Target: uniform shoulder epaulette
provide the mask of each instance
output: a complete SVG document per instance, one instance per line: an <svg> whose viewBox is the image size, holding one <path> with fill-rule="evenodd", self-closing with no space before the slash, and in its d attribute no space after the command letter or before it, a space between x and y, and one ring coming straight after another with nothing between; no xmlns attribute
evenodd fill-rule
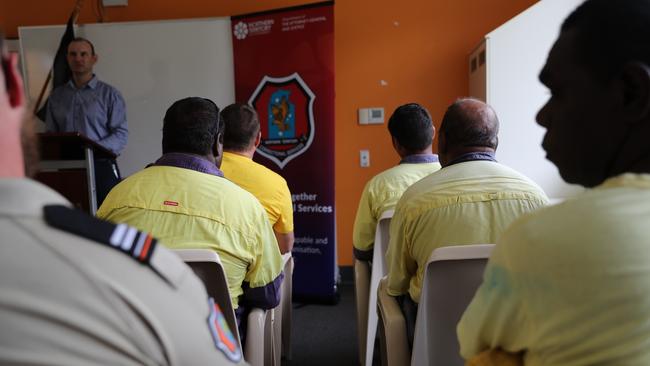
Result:
<svg viewBox="0 0 650 366"><path fill-rule="evenodd" d="M150 235L126 224L115 224L95 218L81 211L77 210L61 205L46 205L43 209L45 222L50 226L91 240L109 246L126 254L144 264L150 265L151 258L156 249L158 241Z"/></svg>

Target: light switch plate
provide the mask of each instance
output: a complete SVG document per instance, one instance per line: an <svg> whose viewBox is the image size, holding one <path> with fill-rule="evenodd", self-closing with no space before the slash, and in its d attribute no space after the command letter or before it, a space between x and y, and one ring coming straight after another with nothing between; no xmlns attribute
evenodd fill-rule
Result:
<svg viewBox="0 0 650 366"><path fill-rule="evenodd" d="M370 161L369 150L360 150L360 166L365 168L370 166Z"/></svg>

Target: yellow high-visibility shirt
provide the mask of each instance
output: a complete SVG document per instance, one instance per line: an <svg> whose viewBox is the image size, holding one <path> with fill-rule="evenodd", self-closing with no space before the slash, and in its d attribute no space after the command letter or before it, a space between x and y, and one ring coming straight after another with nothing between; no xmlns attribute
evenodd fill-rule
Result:
<svg viewBox="0 0 650 366"><path fill-rule="evenodd" d="M243 294L242 283L246 280L252 288L264 286L272 282L282 272L282 259L275 237L264 209L253 195L224 178L184 168L164 166L151 166L129 177L113 188L98 211L96 216L118 223L123 222L150 233L159 239L166 246L173 249L212 249L218 253L225 270L230 293L234 308L238 308L238 298Z"/></svg>
<svg viewBox="0 0 650 366"><path fill-rule="evenodd" d="M224 152L221 167L225 177L254 195L260 202L267 212L270 221L275 231L283 234L293 232L294 228L293 219L293 209L290 191L286 181L283 177L271 170L247 157L233 153L228 152Z"/></svg>
<svg viewBox="0 0 650 366"><path fill-rule="evenodd" d="M462 356L467 359L486 349L499 348L509 352L524 352L524 365L650 365L650 174L625 174L607 180L601 185L561 204L543 209L517 220L497 243L486 268L483 281L457 327Z"/></svg>
<svg viewBox="0 0 650 366"><path fill-rule="evenodd" d="M427 262L433 250L439 247L468 244L484 244L495 243L500 234L520 215L534 210L548 203L548 198L540 187L526 177L510 168L495 162L487 161L470 161L445 167L414 184L405 192L397 205L390 227L390 241L386 256L388 269L388 293L394 297L408 293L415 302L419 302L424 271Z"/></svg>
<svg viewBox="0 0 650 366"><path fill-rule="evenodd" d="M437 162L429 163L410 163L400 164L385 171L373 177L365 186L360 199L356 215L353 231L353 245L357 250L367 251L373 248L376 228L378 220L385 211L393 209L405 190L411 185L426 176L440 169L440 164Z"/></svg>

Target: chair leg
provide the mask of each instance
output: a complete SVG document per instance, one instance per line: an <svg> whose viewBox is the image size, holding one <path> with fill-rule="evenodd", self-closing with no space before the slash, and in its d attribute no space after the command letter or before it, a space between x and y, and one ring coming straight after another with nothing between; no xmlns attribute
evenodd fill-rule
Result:
<svg viewBox="0 0 650 366"><path fill-rule="evenodd" d="M368 317L369 285L370 270L368 263L356 260L355 261L354 265L355 287L355 295L357 315L357 329L358 347L359 361L361 365L365 365L366 361L366 351L367 347L366 342L367 335Z"/></svg>

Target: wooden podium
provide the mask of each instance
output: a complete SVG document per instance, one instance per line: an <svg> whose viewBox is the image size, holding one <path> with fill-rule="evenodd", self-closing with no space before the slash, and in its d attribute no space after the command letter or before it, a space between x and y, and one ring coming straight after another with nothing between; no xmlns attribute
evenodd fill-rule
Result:
<svg viewBox="0 0 650 366"><path fill-rule="evenodd" d="M47 185L60 193L78 208L95 215L97 208L96 187L94 163L95 159L115 159L116 155L107 149L78 132L70 132L66 133L38 133L40 149L40 169L35 179Z"/></svg>

